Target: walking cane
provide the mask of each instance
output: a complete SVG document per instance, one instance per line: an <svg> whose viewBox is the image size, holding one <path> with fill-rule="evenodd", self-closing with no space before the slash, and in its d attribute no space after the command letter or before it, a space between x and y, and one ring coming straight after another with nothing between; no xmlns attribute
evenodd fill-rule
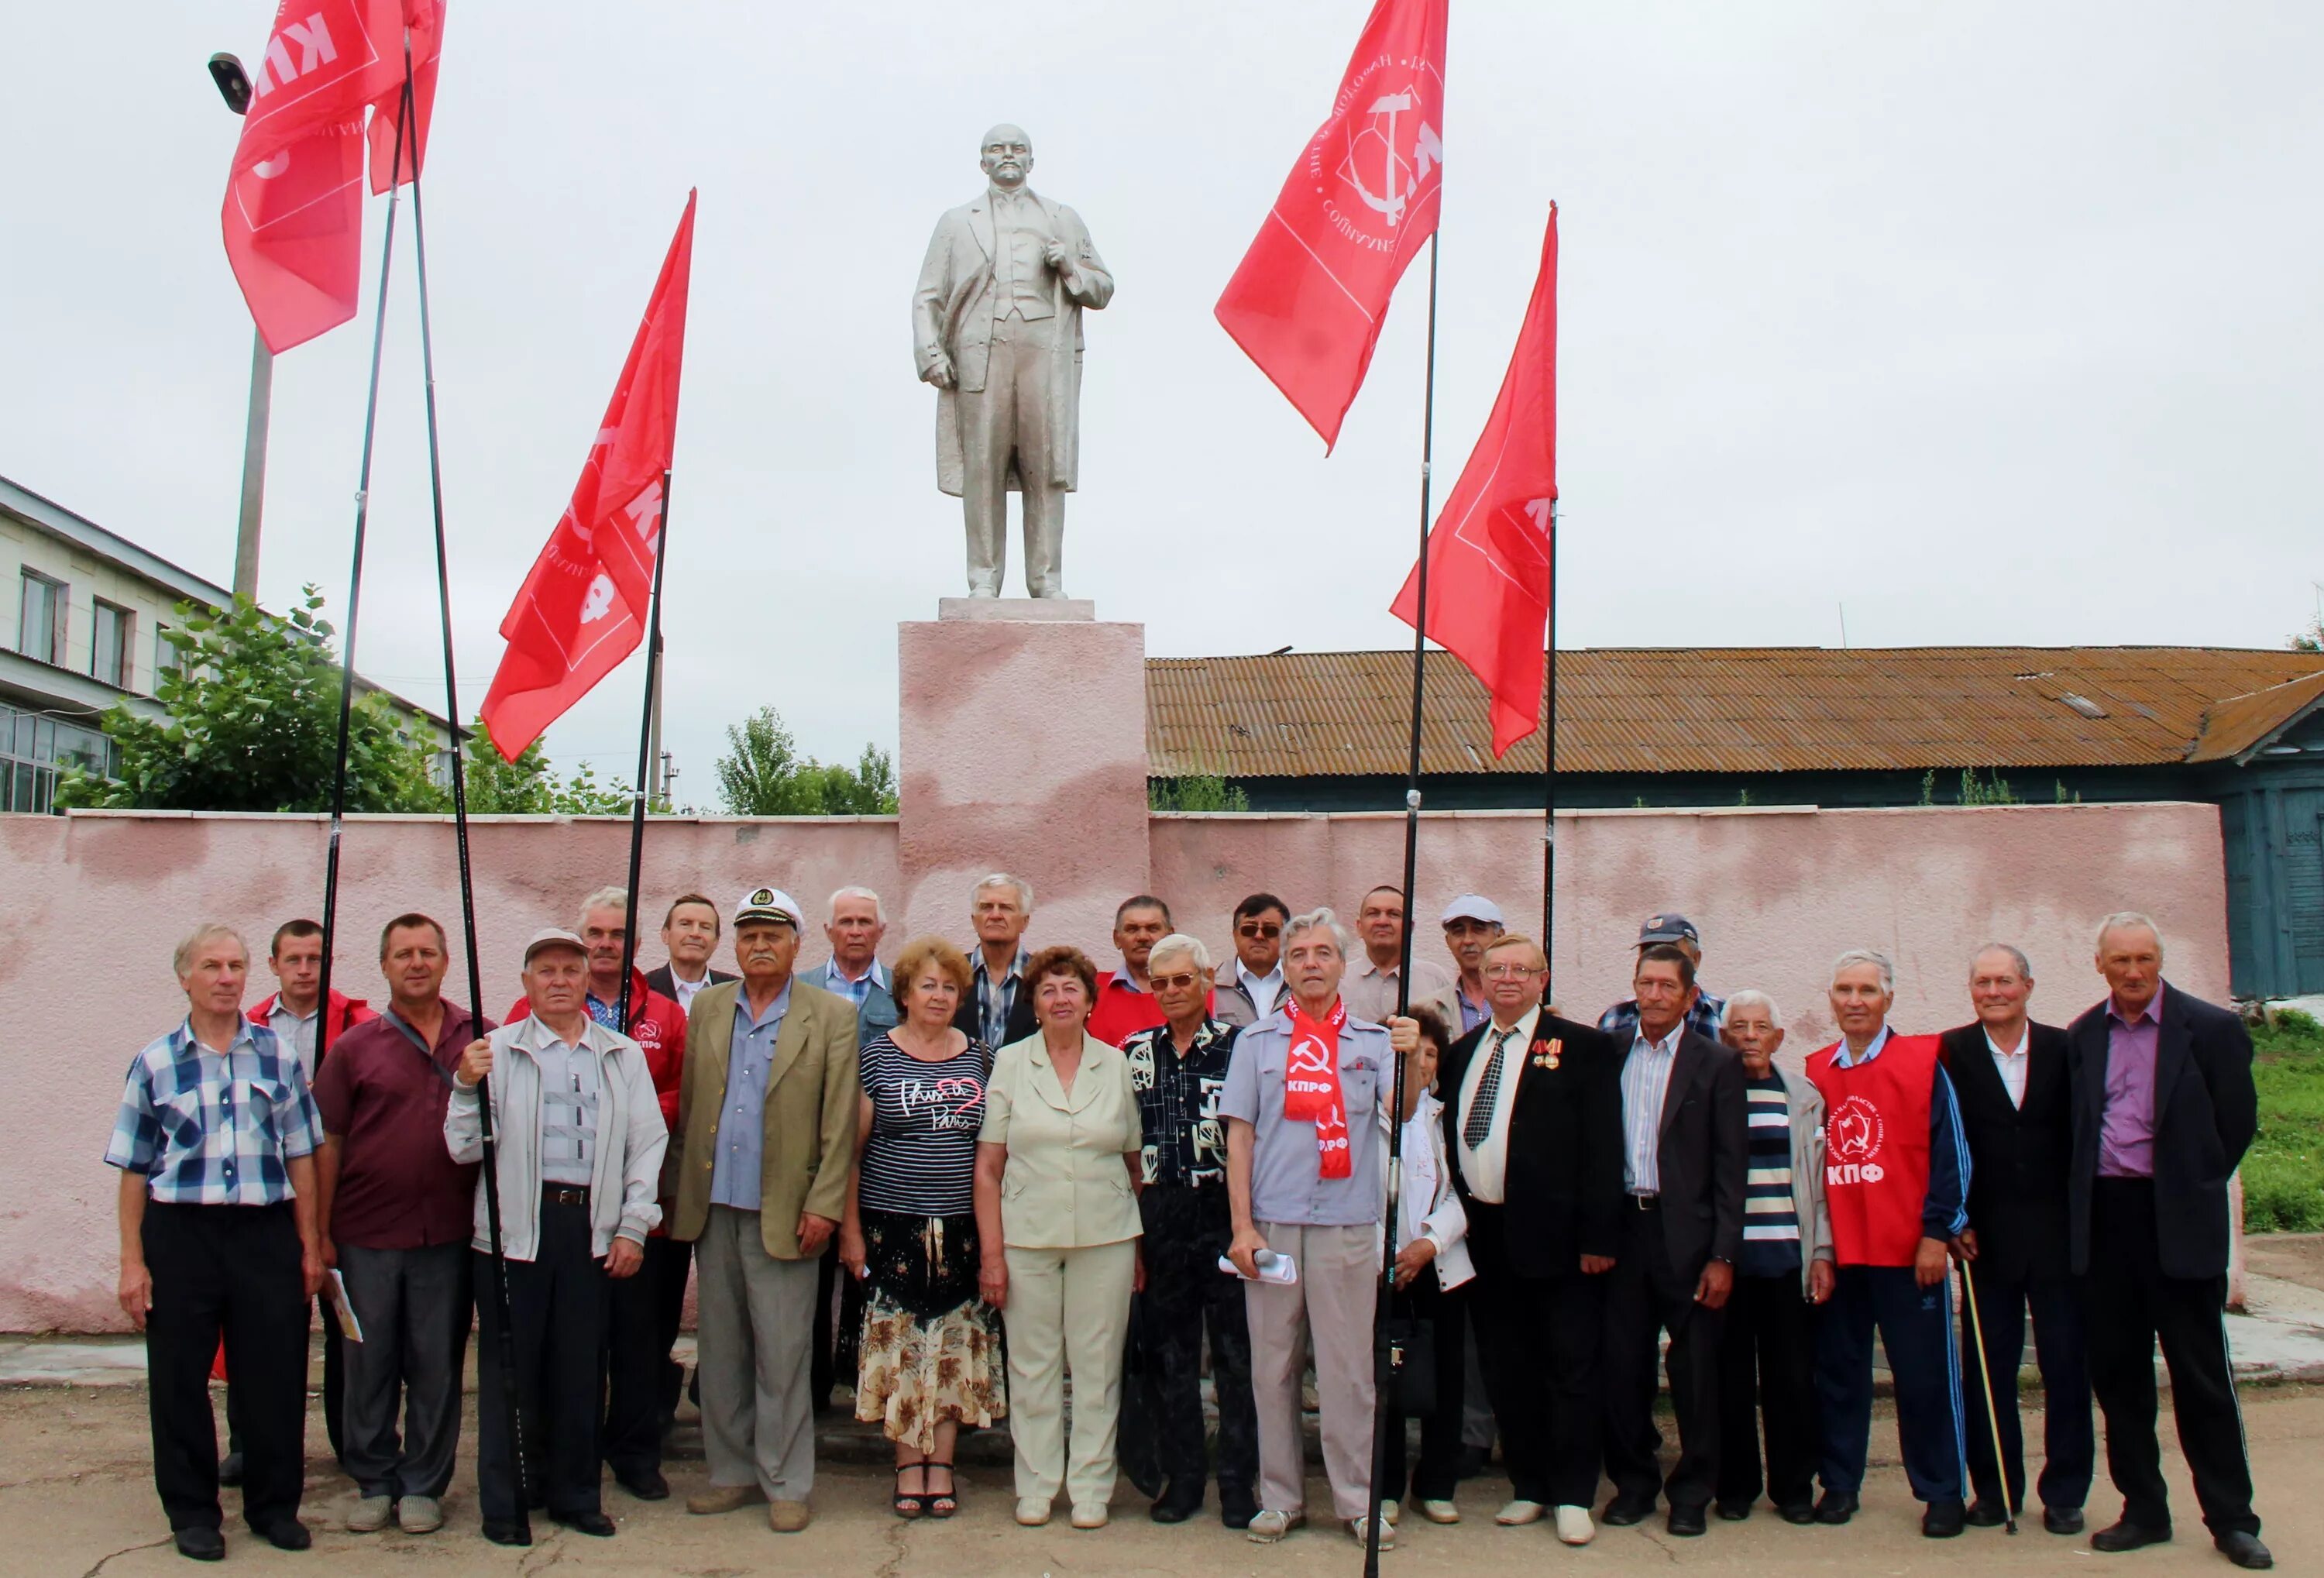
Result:
<svg viewBox="0 0 2324 1578"><path fill-rule="evenodd" d="M2002 1449L1994 1383L1982 1335L1981 1316L1976 1299L1970 1261L1965 1258L1960 1260L1965 1294L1970 1315L1972 1333L1977 1348L1995 1454L1996 1470L2001 1487L2006 1532L2013 1536L2018 1532L2014 1504L2011 1500L2006 1458Z"/></svg>

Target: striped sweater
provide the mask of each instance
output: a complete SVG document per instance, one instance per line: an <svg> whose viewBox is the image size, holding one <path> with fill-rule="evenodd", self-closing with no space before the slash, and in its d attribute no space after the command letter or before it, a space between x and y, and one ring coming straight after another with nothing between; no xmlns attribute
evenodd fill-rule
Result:
<svg viewBox="0 0 2324 1578"><path fill-rule="evenodd" d="M1771 1068L1766 1077L1746 1079L1748 1130L1744 1242L1738 1271L1750 1277L1797 1276L1800 1269L1800 1232L1794 1195L1788 1097L1781 1075Z"/></svg>

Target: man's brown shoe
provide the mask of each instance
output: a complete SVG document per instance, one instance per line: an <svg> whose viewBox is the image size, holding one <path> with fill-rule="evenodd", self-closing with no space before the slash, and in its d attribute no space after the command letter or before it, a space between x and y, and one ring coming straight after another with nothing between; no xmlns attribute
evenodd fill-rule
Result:
<svg viewBox="0 0 2324 1578"><path fill-rule="evenodd" d="M716 1515L731 1512L761 1499L761 1490L754 1484L737 1486L714 1486L688 1497L687 1506L688 1513L697 1515Z"/></svg>
<svg viewBox="0 0 2324 1578"><path fill-rule="evenodd" d="M799 1533L807 1528L811 1519L809 1505L802 1500L777 1500L770 1503L768 1519L771 1531L781 1534Z"/></svg>

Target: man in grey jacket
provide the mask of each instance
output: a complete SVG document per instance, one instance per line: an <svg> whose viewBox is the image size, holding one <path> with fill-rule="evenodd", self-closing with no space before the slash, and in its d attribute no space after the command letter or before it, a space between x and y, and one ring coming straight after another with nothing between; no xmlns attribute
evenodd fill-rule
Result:
<svg viewBox="0 0 2324 1578"><path fill-rule="evenodd" d="M586 1010L587 952L578 935L552 927L535 934L525 948L523 979L530 1014L466 1047L444 1119L446 1140L454 1161L480 1162L483 1153L479 1088L488 1076L519 1397L545 1483L536 1488L552 1519L581 1533L607 1537L616 1527L600 1509L600 1364L608 1279L636 1275L647 1237L661 1218L656 1192L668 1135L643 1052L637 1043L595 1022ZM495 1544L521 1544L517 1511L523 1494L503 1410L489 1403L501 1396L501 1313L490 1260L484 1190L479 1179L474 1242L480 1327L478 1480L484 1535Z"/></svg>

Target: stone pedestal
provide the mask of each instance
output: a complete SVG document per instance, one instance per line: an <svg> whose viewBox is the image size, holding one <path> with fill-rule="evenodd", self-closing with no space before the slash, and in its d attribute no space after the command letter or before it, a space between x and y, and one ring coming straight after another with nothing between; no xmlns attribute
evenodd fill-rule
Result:
<svg viewBox="0 0 2324 1578"><path fill-rule="evenodd" d="M935 931L964 945L972 939L971 884L996 870L1020 874L1035 887L1036 913L1027 943L1106 938L1120 900L1146 890L1149 880L1143 625L1097 622L1087 600L945 598L936 621L899 624L899 873L903 891L890 936L897 940Z"/></svg>

